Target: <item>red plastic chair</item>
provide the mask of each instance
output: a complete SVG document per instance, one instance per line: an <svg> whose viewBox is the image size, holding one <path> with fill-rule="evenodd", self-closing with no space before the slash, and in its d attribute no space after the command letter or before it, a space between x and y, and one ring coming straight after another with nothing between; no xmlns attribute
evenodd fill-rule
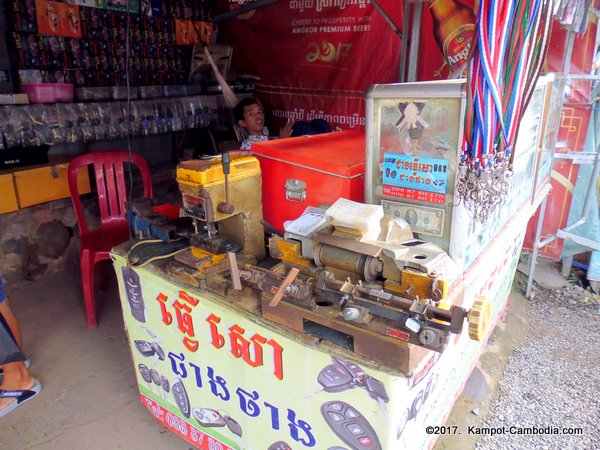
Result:
<svg viewBox="0 0 600 450"><path fill-rule="evenodd" d="M88 327L93 328L97 327L96 309L94 295L94 266L98 261L110 259L109 252L113 247L128 240L129 236L129 227L125 215L125 204L128 194L125 183L125 175L128 171L123 167L130 160L141 171L145 198L152 198L152 184L149 166L143 157L138 154L124 151L107 151L82 154L71 161L68 170L68 179L70 192L80 231L80 258L84 303ZM100 226L95 229L88 228L80 199L77 180L79 171L83 168L93 164L100 212Z"/></svg>

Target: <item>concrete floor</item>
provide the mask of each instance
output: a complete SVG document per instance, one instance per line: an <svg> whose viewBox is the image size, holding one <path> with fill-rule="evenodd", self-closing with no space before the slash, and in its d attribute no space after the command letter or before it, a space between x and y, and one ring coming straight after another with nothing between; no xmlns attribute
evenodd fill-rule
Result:
<svg viewBox="0 0 600 450"><path fill-rule="evenodd" d="M124 332L116 280L111 272L106 291L96 293L100 313L98 329L87 329L81 298L79 268L74 258L69 258L61 268L44 274L37 279L7 287L8 295L22 325L26 351L32 362L30 370L42 382L43 390L39 396L0 420L0 450L42 449L47 450L84 449L188 449L189 445L157 423L140 403L128 346ZM496 347L503 339L510 348L519 342L509 328L516 330L524 328L520 318L525 301L521 294L512 293L519 298L511 301L507 315L490 341L490 347ZM483 365L493 378L490 395L494 389L493 384L501 375L506 359L498 357L497 349L492 349L480 359ZM475 418L471 413L474 402L464 396L458 401L448 423L467 423ZM474 440L443 439L436 445L438 449L474 448ZM474 403L484 412L488 409L492 396ZM486 359L494 362L486 365Z"/></svg>
<svg viewBox="0 0 600 450"><path fill-rule="evenodd" d="M30 370L41 381L43 389L40 395L0 420L0 450L41 449L45 450L94 449L189 449L190 445L157 423L140 403L131 359L123 325L115 276L107 277L107 290L96 294L100 312L98 329L87 329L82 303L79 266L68 263L54 273L46 273L34 281L6 287L8 295L22 326L25 350L32 363Z"/></svg>

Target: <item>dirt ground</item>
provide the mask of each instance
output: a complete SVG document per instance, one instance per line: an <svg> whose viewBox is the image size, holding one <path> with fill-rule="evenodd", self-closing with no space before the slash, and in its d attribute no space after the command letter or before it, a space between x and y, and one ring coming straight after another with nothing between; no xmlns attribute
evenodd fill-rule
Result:
<svg viewBox="0 0 600 450"><path fill-rule="evenodd" d="M527 300L523 294L521 287L522 283L517 281L513 286L509 302L504 314L489 340L488 344L466 386L464 391L455 404L446 425L456 426L461 430L481 424L481 419L489 414L492 401L497 398L498 392L496 387L508 360L514 349L524 342L528 332L528 326L526 319ZM458 435L440 436L433 450L458 450L473 449L481 436L462 433ZM524 278L517 273L517 280Z"/></svg>
<svg viewBox="0 0 600 450"><path fill-rule="evenodd" d="M107 290L96 294L101 311L99 328L94 330L87 329L80 292L79 266L67 266L54 273L47 273L35 280L7 287L7 293L22 326L26 352L32 363L30 370L42 382L42 391L37 397L0 420L0 450L119 449L189 449L187 443L155 422L151 415L141 406L127 341L125 335L115 277L108 277L109 283Z"/></svg>
<svg viewBox="0 0 600 450"><path fill-rule="evenodd" d="M573 270L568 280L560 275L558 263L542 261L536 276L531 298L527 300L523 295L527 280L525 274L517 272L507 309L451 413L446 425L455 426L462 434L441 436L435 446L435 450L536 448L598 448L600 437L597 427L597 415L600 410L600 403L594 393L598 388L597 368L600 357L596 344L600 333L600 296L587 289L585 277ZM522 436L506 434L499 436L482 436L465 432L469 426L488 429L507 425L526 427L566 426L580 428L582 433L580 437L562 433L556 436Z"/></svg>

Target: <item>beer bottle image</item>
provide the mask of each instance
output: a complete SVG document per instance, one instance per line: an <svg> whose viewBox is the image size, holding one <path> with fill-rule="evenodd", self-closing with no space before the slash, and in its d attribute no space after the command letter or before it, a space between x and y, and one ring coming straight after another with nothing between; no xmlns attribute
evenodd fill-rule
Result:
<svg viewBox="0 0 600 450"><path fill-rule="evenodd" d="M433 30L435 38L446 62L450 69L451 73L460 75L466 65L469 53L475 32L475 15L472 9L457 0L429 0L429 7L433 21Z"/></svg>

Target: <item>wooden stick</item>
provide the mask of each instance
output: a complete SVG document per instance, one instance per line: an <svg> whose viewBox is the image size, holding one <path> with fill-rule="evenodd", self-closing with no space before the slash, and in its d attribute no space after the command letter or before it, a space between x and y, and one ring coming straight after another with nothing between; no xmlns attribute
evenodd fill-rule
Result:
<svg viewBox="0 0 600 450"><path fill-rule="evenodd" d="M296 268L292 268L288 273L282 283L279 287L277 292L269 304L270 307L274 307L278 305L282 298L283 298L285 289L292 283L297 276L300 271Z"/></svg>
<svg viewBox="0 0 600 450"><path fill-rule="evenodd" d="M234 290L240 290L242 289L239 270L235 253L231 252L228 252L227 255L229 262L231 279Z"/></svg>

